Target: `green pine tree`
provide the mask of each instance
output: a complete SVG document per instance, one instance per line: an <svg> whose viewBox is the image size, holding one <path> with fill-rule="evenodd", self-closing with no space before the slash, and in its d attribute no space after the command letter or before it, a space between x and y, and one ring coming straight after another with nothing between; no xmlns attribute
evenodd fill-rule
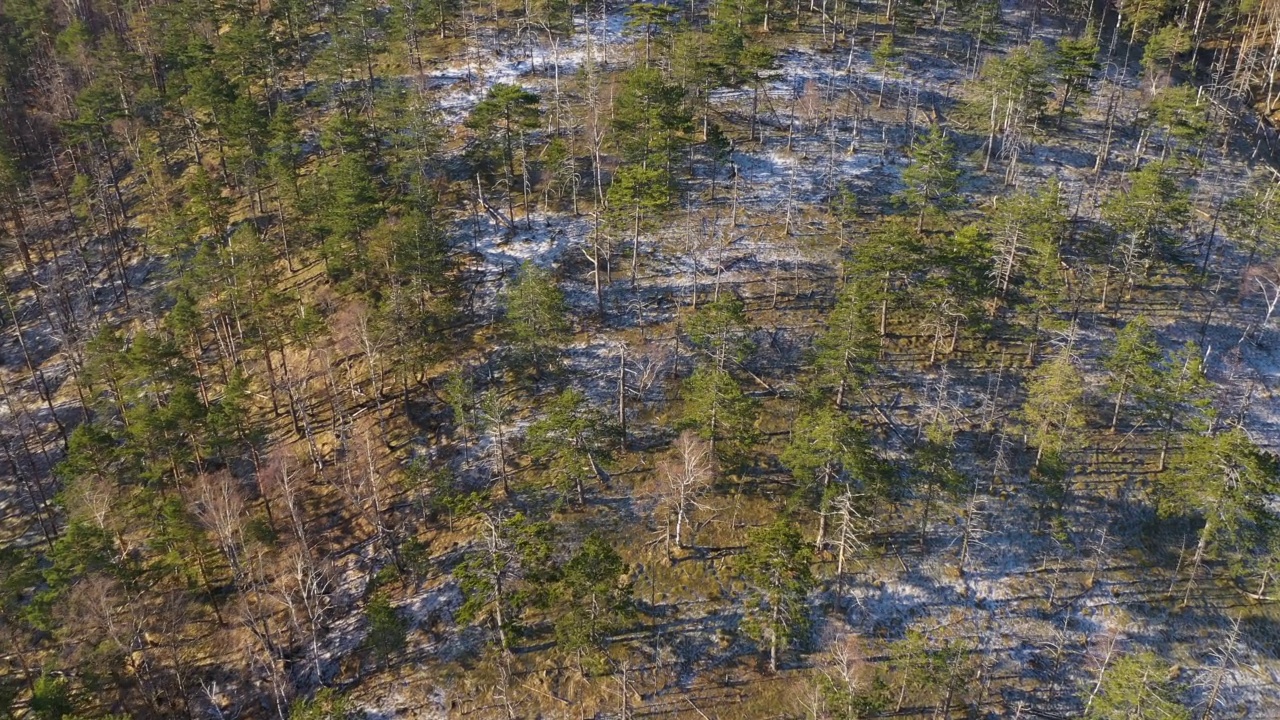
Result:
<svg viewBox="0 0 1280 720"><path fill-rule="evenodd" d="M503 293L502 301L505 312L506 336L517 362L532 366L538 375L555 363L561 346L568 338L571 330L565 298L550 273L527 260L522 266L514 281Z"/></svg>
<svg viewBox="0 0 1280 720"><path fill-rule="evenodd" d="M903 197L908 207L918 213L917 230L923 229L926 212L931 208L943 211L951 209L957 200L960 173L956 160L955 148L940 126L934 125L925 140L916 144L911 153L912 164L904 170L902 175L904 186Z"/></svg>
<svg viewBox="0 0 1280 720"><path fill-rule="evenodd" d="M770 524L753 530L749 533L746 551L736 559L735 568L747 583L748 597L744 610L743 628L748 635L767 648L769 668L773 673L778 670L779 654L798 642L806 642L811 625L808 595L816 584L811 569L812 553L797 528L787 518L780 518Z"/></svg>
<svg viewBox="0 0 1280 720"><path fill-rule="evenodd" d="M700 365L686 381L683 389L684 401L682 425L696 430L703 439L711 443L712 453L727 467L741 466L747 462L758 437L757 424L759 403L744 393L735 378L727 371L711 365Z"/></svg>

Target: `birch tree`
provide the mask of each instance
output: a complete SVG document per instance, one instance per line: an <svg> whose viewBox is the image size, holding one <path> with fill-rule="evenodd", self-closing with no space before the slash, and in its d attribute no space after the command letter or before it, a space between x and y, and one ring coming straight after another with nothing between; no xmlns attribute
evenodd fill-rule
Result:
<svg viewBox="0 0 1280 720"><path fill-rule="evenodd" d="M661 481L660 490L662 497L661 502L667 507L668 523L675 523L668 535L668 557L671 556L671 543L677 549L685 547L686 536L684 531L693 511L709 509L700 500L712 487L716 479L717 469L711 445L691 430L685 430L676 438L673 454L659 466Z"/></svg>

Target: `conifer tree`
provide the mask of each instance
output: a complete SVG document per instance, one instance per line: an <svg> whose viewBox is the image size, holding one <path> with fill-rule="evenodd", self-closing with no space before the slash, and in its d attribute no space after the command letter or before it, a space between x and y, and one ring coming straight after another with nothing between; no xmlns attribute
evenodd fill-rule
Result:
<svg viewBox="0 0 1280 720"><path fill-rule="evenodd" d="M556 594L563 602L563 614L556 620L555 629L557 643L561 649L571 653L597 655L605 650L610 637L623 630L634 615L631 581L622 579L628 574L628 568L612 544L597 532L589 535L577 552L563 565Z"/></svg>
<svg viewBox="0 0 1280 720"><path fill-rule="evenodd" d="M889 34L883 37L872 53L873 64L880 74L879 90L877 96L877 108L882 107L888 77L891 71L896 71L897 61L901 54L900 50L895 47L893 35Z"/></svg>
<svg viewBox="0 0 1280 720"><path fill-rule="evenodd" d="M752 330L744 311L744 303L739 299L726 293L716 300L701 305L688 322L688 331L691 342L706 354L707 358L720 369L745 362L755 347L750 337Z"/></svg>
<svg viewBox="0 0 1280 720"><path fill-rule="evenodd" d="M818 512L819 520L815 545L818 551L823 550L826 540L827 516L831 500L840 493L842 485L850 492L873 495L884 495L885 475L871 450L864 433L844 412L825 404L812 410L803 412L797 417L792 429L791 440L778 459L792 472L799 485L797 495Z"/></svg>
<svg viewBox="0 0 1280 720"><path fill-rule="evenodd" d="M843 408L846 396L851 388L858 388L873 371L880 341L877 333L871 283L874 279L861 282L847 282L841 289L834 308L828 316L823 329L814 340L813 360L814 372L814 387L825 393L831 394L836 408Z"/></svg>
<svg viewBox="0 0 1280 720"><path fill-rule="evenodd" d="M1256 175L1238 195L1228 200L1222 208L1224 224L1231 235L1234 242L1248 253L1242 274L1246 276L1257 257L1270 258L1280 254L1280 188L1268 177ZM1206 252L1206 267L1212 248Z"/></svg>
<svg viewBox="0 0 1280 720"><path fill-rule="evenodd" d="M658 68L640 67L628 71L623 77L614 105L611 123L622 156L626 162L639 165L643 168L662 167L670 177L673 162L678 158L691 124L691 117L684 105L684 92L678 85L666 82L664 75Z"/></svg>
<svg viewBox="0 0 1280 720"><path fill-rule="evenodd" d="M343 152L334 164L325 168L320 180L323 184L314 200L318 205L318 228L324 240L321 249L329 275L339 280L355 277L361 278L363 287L371 287L368 276L369 262L366 250L365 234L374 227L382 214L373 174L370 169L368 159L359 152Z"/></svg>
<svg viewBox="0 0 1280 720"><path fill-rule="evenodd" d="M572 491L579 506L585 502L584 485L592 478L604 479L603 464L609 460L617 435L609 413L592 404L584 393L576 389L567 389L549 403L546 416L531 424L526 435L529 452L534 459L547 464L557 486L566 492Z"/></svg>
<svg viewBox="0 0 1280 720"><path fill-rule="evenodd" d="M989 58L983 65L979 76L972 84L973 95L963 111L972 126L985 128L987 136L983 172L987 171L996 152L997 138L1000 137L1001 154L1013 158L1024 134L1036 124L1045 110L1051 93L1050 72L1052 68L1052 57L1039 39L1026 45L1016 48L1002 58Z"/></svg>
<svg viewBox="0 0 1280 720"><path fill-rule="evenodd" d="M1204 355L1196 343L1190 342L1164 358L1157 368L1157 376L1149 412L1153 420L1158 423L1161 440L1161 449L1158 461L1158 471L1164 471L1167 456L1177 430L1183 429L1195 432L1203 431L1211 424L1214 413L1209 404L1208 392L1211 386L1204 374Z"/></svg>
<svg viewBox="0 0 1280 720"><path fill-rule="evenodd" d="M999 201L987 224L991 239L993 258L991 273L997 296L1004 299L1012 288L1024 282L1028 283L1031 295L1047 289L1042 284L1047 278L1040 272L1036 261L1049 255L1051 264L1056 265L1057 249L1066 231L1067 219L1059 187L1056 183L1050 183L1031 193L1020 192ZM1026 256L1031 256L1031 268L1024 267Z"/></svg>
<svg viewBox="0 0 1280 720"><path fill-rule="evenodd" d="M754 529L749 533L746 551L737 560L735 567L748 584L749 591L743 626L748 635L767 647L769 670L776 673L780 654L796 643L806 641L811 624L807 596L815 585L811 569L812 554L800 533L791 521L783 517L768 525Z"/></svg>
<svg viewBox="0 0 1280 720"><path fill-rule="evenodd" d="M1178 182L1176 170L1164 162L1151 162L1132 175L1128 188L1113 193L1103 205L1103 216L1117 233L1116 250L1120 257L1126 299L1132 293L1138 274L1147 267L1155 251L1168 248L1175 230L1188 220L1191 210L1188 195Z"/></svg>
<svg viewBox="0 0 1280 720"><path fill-rule="evenodd" d="M745 462L758 437L756 426L758 402L743 392L738 383L730 373L713 365L704 364L698 366L684 385L684 408L682 424L696 430L702 438L710 443L713 455L727 467L738 466Z"/></svg>
<svg viewBox="0 0 1280 720"><path fill-rule="evenodd" d="M503 177L508 203L508 214L513 215L513 197L516 191L517 159L524 166L525 133L539 125L541 100L538 95L517 85L498 83L491 87L483 100L477 104L465 121L465 126L477 133L478 143L474 156L484 166L496 160ZM515 222L515 217L509 217L510 222Z"/></svg>
<svg viewBox="0 0 1280 720"><path fill-rule="evenodd" d="M564 297L550 273L527 260L513 282L503 295L507 335L517 361L531 365L539 375L555 361L561 345L568 337L571 330Z"/></svg>
<svg viewBox="0 0 1280 720"><path fill-rule="evenodd" d="M1022 419L1026 423L1028 440L1037 449L1035 460L1037 467L1047 455L1056 457L1064 451L1080 446L1079 434L1086 426L1084 395L1084 379L1069 351L1060 351L1035 370L1027 386L1027 398L1021 411Z"/></svg>
<svg viewBox="0 0 1280 720"><path fill-rule="evenodd" d="M403 649L407 640L408 625L391 603L388 596L384 592L378 591L371 597L365 609L365 615L369 625L369 632L365 642L369 649L380 663L385 663L389 656Z"/></svg>
<svg viewBox="0 0 1280 720"><path fill-rule="evenodd" d="M930 521L935 502L940 494L954 497L968 486L968 480L955 464L956 427L940 415L936 414L924 427L922 437L915 449L914 480L922 494L924 504L920 526L920 543L922 548L926 547Z"/></svg>
<svg viewBox="0 0 1280 720"><path fill-rule="evenodd" d="M1148 39L1144 48L1141 64L1151 83L1152 92L1156 91L1159 82L1167 79L1172 72L1173 61L1180 55L1191 50L1191 39L1182 28L1175 25L1167 25L1152 33Z"/></svg>
<svg viewBox="0 0 1280 720"><path fill-rule="evenodd" d="M608 205L617 225L626 230L631 237L630 279L632 287L635 288L642 230L662 212L670 207L670 175L664 168L658 167L647 168L640 165L625 165L615 174L607 192Z"/></svg>
<svg viewBox="0 0 1280 720"><path fill-rule="evenodd" d="M1090 720L1134 720L1138 719L1191 720L1191 711L1178 700L1179 688L1170 678L1174 669L1149 650L1124 654L1110 662L1086 705L1084 717Z"/></svg>
<svg viewBox="0 0 1280 720"><path fill-rule="evenodd" d="M1101 66L1097 58L1099 50L1095 28L1090 23L1077 38L1064 38L1058 41L1055 68L1063 86L1059 98L1059 128L1070 107L1084 99L1090 92L1090 86Z"/></svg>
<svg viewBox="0 0 1280 720"><path fill-rule="evenodd" d="M1182 156L1201 143L1211 130L1210 105L1192 85L1177 85L1163 88L1155 95L1146 111L1138 119L1144 126L1144 132L1149 134L1153 130L1159 131L1162 137L1160 161L1181 162ZM1145 145L1140 141L1135 163L1141 159Z"/></svg>
<svg viewBox="0 0 1280 720"><path fill-rule="evenodd" d="M922 230L927 209L934 208L941 211L949 210L956 201L960 172L957 166L954 147L940 126L934 125L924 142L917 143L911 154L912 164L903 171L903 182L906 187L903 196L908 206L918 213L917 230Z"/></svg>
<svg viewBox="0 0 1280 720"><path fill-rule="evenodd" d="M1114 433L1123 407L1132 407L1138 410L1136 417L1144 417L1147 413L1143 412L1155 399L1152 394L1157 390L1159 377L1157 365L1163 358L1156 341L1155 333L1143 316L1138 316L1118 331L1114 343L1104 358L1103 365L1110 375L1106 391L1114 397L1110 426Z"/></svg>
<svg viewBox="0 0 1280 720"><path fill-rule="evenodd" d="M486 515L475 548L468 552L456 571L464 601L457 613L458 622L492 624L504 652L511 648L512 632L520 629L522 617L526 607L545 604L557 572L551 560L553 529L550 523L533 520L520 513L508 517L499 513Z"/></svg>
<svg viewBox="0 0 1280 720"><path fill-rule="evenodd" d="M1209 558L1222 557L1248 564L1261 548L1268 548L1279 526L1268 506L1269 500L1280 488L1280 470L1274 458L1264 455L1241 427L1222 431L1191 434L1175 457L1170 471L1159 476L1158 506L1162 516L1191 516L1202 520L1191 559L1183 605L1188 602L1202 564Z"/></svg>
<svg viewBox="0 0 1280 720"><path fill-rule="evenodd" d="M879 223L867 233L855 247L846 266L847 281L861 302L867 303L878 312L878 331L881 336L887 335L890 310L903 303L908 288L919 280L926 256L919 230L901 217L889 217Z"/></svg>

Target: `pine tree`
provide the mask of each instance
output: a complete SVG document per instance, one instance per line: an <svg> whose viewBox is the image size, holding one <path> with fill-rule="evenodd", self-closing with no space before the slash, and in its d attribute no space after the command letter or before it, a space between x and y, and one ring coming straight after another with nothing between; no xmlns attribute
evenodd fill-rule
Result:
<svg viewBox="0 0 1280 720"><path fill-rule="evenodd" d="M1176 169L1163 162L1151 162L1132 175L1128 188L1114 193L1107 199L1102 208L1103 217L1113 228L1117 236L1116 248L1119 253L1125 280L1125 297L1131 295L1138 273L1149 264L1153 252L1167 247L1174 236L1174 231L1189 219L1191 208L1187 192L1181 187Z"/></svg>
<svg viewBox="0 0 1280 720"><path fill-rule="evenodd" d="M577 552L564 564L558 584L557 595L562 602L563 612L555 624L556 642L562 650L579 655L585 654L598 655L605 650L610 637L625 629L634 614L631 582L625 579L629 569L612 544L597 532L589 535Z"/></svg>
<svg viewBox="0 0 1280 720"><path fill-rule="evenodd" d="M352 704L350 700L331 687L321 687L311 698L300 698L294 701L290 707L288 720L346 720L351 716Z"/></svg>
<svg viewBox="0 0 1280 720"><path fill-rule="evenodd" d="M888 77L892 70L896 72L898 59L901 55L901 51L895 47L893 35L889 34L884 36L872 52L873 65L880 75L879 90L877 96L877 108L882 107Z"/></svg>
<svg viewBox="0 0 1280 720"><path fill-rule="evenodd" d="M512 215L517 175L516 164L518 159L523 169L526 133L539 125L541 98L536 94L517 85L498 83L491 87L485 97L473 109L464 124L477 134L478 143L472 155L483 168L496 159L502 173L508 202L508 214Z"/></svg>
<svg viewBox="0 0 1280 720"><path fill-rule="evenodd" d="M1058 457L1062 452L1080 446L1080 432L1085 429L1087 422L1084 400L1084 379L1070 351L1061 351L1043 363L1032 375L1027 386L1027 398L1021 411L1029 442L1037 448L1035 462L1038 467L1046 456Z"/></svg>
<svg viewBox="0 0 1280 720"><path fill-rule="evenodd" d="M1247 276L1250 268L1259 255L1265 258L1270 258L1280 254L1280 188L1268 177L1255 174L1247 187L1223 205L1222 212L1225 226L1236 244L1248 253L1242 276ZM1206 268L1212 249L1206 252L1205 264Z"/></svg>
<svg viewBox="0 0 1280 720"><path fill-rule="evenodd" d="M983 65L979 77L971 83L971 99L963 110L973 127L986 127L987 135L983 172L987 171L996 152L997 136L1001 138L1001 154L1014 160L1023 135L1036 125L1047 106L1051 91L1052 58L1042 42L1035 40L1027 45L1016 48L1003 57L991 57Z"/></svg>
<svg viewBox="0 0 1280 720"><path fill-rule="evenodd" d="M926 268L927 258L921 236L917 228L899 217L888 217L872 228L854 248L846 265L847 282L859 299L878 311L878 332L882 337L888 334L890 310L904 303L908 295L907 290L921 279L920 275Z"/></svg>
<svg viewBox="0 0 1280 720"><path fill-rule="evenodd" d="M745 314L743 301L727 293L713 301L702 304L688 322L689 340L700 350L720 369L724 369L726 364L739 365L746 361L755 348L751 338L752 328Z"/></svg>
<svg viewBox="0 0 1280 720"><path fill-rule="evenodd" d="M1032 193L1020 192L1006 198L1001 198L987 223L993 251L993 266L990 273L998 298L1005 298L1013 288L1025 282L1033 294L1047 289L1041 285L1047 278L1035 266L1035 259L1050 254L1056 271L1057 249L1065 234L1068 221L1058 183L1049 183ZM1023 267L1027 255L1032 256L1032 268Z"/></svg>
<svg viewBox="0 0 1280 720"><path fill-rule="evenodd" d="M934 208L941 211L947 211L956 203L960 172L956 162L955 148L939 125L934 125L924 142L917 143L911 154L912 164L902 172L903 182L906 187L902 194L908 206L918 213L917 230L922 230L927 209Z"/></svg>
<svg viewBox="0 0 1280 720"><path fill-rule="evenodd" d="M1167 25L1152 33L1146 43L1141 61L1142 66L1151 83L1152 92L1156 91L1160 80L1167 80L1173 69L1172 65L1177 56L1191 50L1191 39L1182 28L1175 25Z"/></svg>
<svg viewBox="0 0 1280 720"><path fill-rule="evenodd" d="M1156 128L1163 136L1160 159L1168 162L1181 161L1180 156L1201 144L1212 128L1209 102L1203 98L1197 88L1187 85L1165 87L1157 93L1146 110L1139 118L1146 132ZM1137 155L1142 156L1141 141Z"/></svg>
<svg viewBox="0 0 1280 720"><path fill-rule="evenodd" d="M383 213L367 158L357 152L344 152L335 163L322 170L320 196L316 200L320 212L316 218L324 241L321 249L329 276L340 280L360 276L364 288L372 287L369 277L369 259L366 252L365 234L375 226Z"/></svg>
<svg viewBox="0 0 1280 720"><path fill-rule="evenodd" d="M1055 68L1062 84L1062 88L1059 99L1059 126L1070 108L1090 94L1090 86L1101 66L1097 58L1099 50L1096 30L1090 22L1082 32L1078 38L1064 38L1058 41Z"/></svg>
<svg viewBox="0 0 1280 720"><path fill-rule="evenodd" d="M460 623L492 623L503 651L511 649L511 632L520 628L524 611L529 607L545 604L558 572L552 561L554 531L550 523L532 520L519 512L509 518L499 513L485 516L476 547L468 552L455 571L464 600L456 615Z"/></svg>
<svg viewBox="0 0 1280 720"><path fill-rule="evenodd" d="M964 330L973 324L980 323L983 316L987 314L992 302L993 286L988 277L993 252L990 239L978 225L970 224L955 232L947 241L934 244L926 250L924 261L929 270L924 280L917 305L924 313L919 319L920 330L932 335L929 363L934 364L940 352L948 355L955 351ZM944 347L943 340L949 336L949 342Z"/></svg>
<svg viewBox="0 0 1280 720"><path fill-rule="evenodd" d="M1268 504L1280 487L1280 470L1275 459L1262 453L1242 428L1234 428L1223 431L1191 434L1173 460L1172 471L1159 476L1158 506L1162 517L1187 516L1202 519L1192 558L1183 605L1187 604L1199 570L1206 559L1221 556L1247 559L1257 555L1257 548L1268 548L1280 527Z"/></svg>
<svg viewBox="0 0 1280 720"><path fill-rule="evenodd" d="M827 318L823 329L814 340L813 358L814 376L813 386L820 391L831 395L836 408L842 408L849 389L858 389L873 371L880 343L876 327L873 293L868 292L869 282L847 282L840 291L835 306Z"/></svg>
<svg viewBox="0 0 1280 720"><path fill-rule="evenodd" d="M608 207L613 215L615 224L629 231L631 239L630 281L634 289L637 275L640 237L643 229L662 212L670 207L671 198L670 189L671 178L665 168L636 165L625 165L616 172L607 192Z"/></svg>
<svg viewBox="0 0 1280 720"><path fill-rule="evenodd" d="M530 364L539 375L554 363L561 346L570 335L570 326L565 299L550 273L527 260L513 282L503 293L502 300L505 311L506 335L517 362Z"/></svg>
<svg viewBox="0 0 1280 720"><path fill-rule="evenodd" d="M379 663L385 663L389 657L405 647L407 640L408 625L391 603L385 592L378 591L371 597L365 609L365 616L369 624L369 632L364 642Z"/></svg>
<svg viewBox="0 0 1280 720"><path fill-rule="evenodd" d="M927 698L935 699L938 703L933 714L944 717L949 710L957 694L963 695L965 688L973 682L975 674L974 662L968 658L972 649L962 641L933 638L915 629L907 631L905 637L893 644L890 650L890 664L897 672L901 682L895 710L901 711L904 699L909 697L918 702Z"/></svg>
<svg viewBox="0 0 1280 720"><path fill-rule="evenodd" d="M1087 703L1084 716L1088 720L1191 720L1191 711L1179 701L1180 688L1172 681L1173 668L1151 651L1124 654L1111 661Z"/></svg>
<svg viewBox="0 0 1280 720"><path fill-rule="evenodd" d="M940 494L954 497L971 485L968 479L955 464L956 428L939 415L935 415L924 427L921 440L915 448L913 468L914 482L922 493L923 507L920 526L920 544L922 549L926 548L930 520L935 502Z"/></svg>
<svg viewBox="0 0 1280 720"><path fill-rule="evenodd" d="M1166 459L1176 431L1180 428L1198 432L1209 426L1213 418L1213 411L1209 404L1208 392L1211 386L1204 374L1204 356L1198 344L1189 342L1180 349L1164 358L1157 368L1157 375L1149 409L1149 417L1158 424L1161 437L1161 449L1158 461L1158 471L1164 472Z"/></svg>
<svg viewBox="0 0 1280 720"><path fill-rule="evenodd" d="M526 436L528 451L535 460L547 464L556 485L565 492L572 491L579 505L585 504L584 485L593 478L604 479L603 463L608 462L618 435L608 412L591 403L584 393L576 389L567 389L546 405L546 415L529 426Z"/></svg>
<svg viewBox="0 0 1280 720"><path fill-rule="evenodd" d="M684 91L679 85L666 82L663 72L656 68L643 67L633 69L624 74L614 105L611 125L623 159L642 168L661 167L670 175L673 163L679 156L691 126L691 116L684 104Z"/></svg>
<svg viewBox="0 0 1280 720"><path fill-rule="evenodd" d="M700 365L686 381L683 389L684 403L682 425L696 430L702 438L710 443L713 455L727 467L739 466L745 463L758 438L756 426L758 402L743 392L738 383L729 372L711 365Z"/></svg>
<svg viewBox="0 0 1280 720"><path fill-rule="evenodd" d="M674 10L669 6L641 2L630 5L626 10L628 31L640 33L644 41L644 67L648 67L651 60L653 42L656 34L671 30L672 25L671 18Z"/></svg>
<svg viewBox="0 0 1280 720"><path fill-rule="evenodd" d="M879 496L885 495L886 474L872 451L863 431L843 412L826 404L799 414L792 428L791 439L779 458L797 480L799 487L796 494L818 513L819 521L815 546L819 552L825 547L828 509L832 499L843 491Z"/></svg>
<svg viewBox="0 0 1280 720"><path fill-rule="evenodd" d="M744 607L744 629L748 635L767 647L769 667L772 672L777 672L779 654L798 642L806 641L811 624L807 597L815 584L811 569L812 553L797 528L787 518L780 518L771 524L753 530L749 533L746 551L737 560L735 567L748 585L748 599Z"/></svg>
<svg viewBox="0 0 1280 720"><path fill-rule="evenodd" d="M1163 358L1158 346L1154 332L1144 317L1138 316L1118 331L1114 342L1102 362L1110 377L1106 389L1114 398L1110 427L1114 433L1123 407L1128 406L1137 409L1137 417L1144 417L1147 413L1143 411L1153 402L1159 379L1157 365Z"/></svg>

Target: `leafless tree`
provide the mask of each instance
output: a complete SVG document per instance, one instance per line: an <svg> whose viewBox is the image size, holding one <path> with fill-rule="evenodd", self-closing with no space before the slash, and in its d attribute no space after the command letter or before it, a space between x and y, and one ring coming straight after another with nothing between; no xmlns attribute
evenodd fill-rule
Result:
<svg viewBox="0 0 1280 720"><path fill-rule="evenodd" d="M1263 319L1259 323L1258 337L1260 341L1264 338L1277 308L1280 304L1280 261L1268 266L1258 266L1251 269L1249 276L1257 290L1263 296L1265 310Z"/></svg>
<svg viewBox="0 0 1280 720"><path fill-rule="evenodd" d="M242 554L244 547L243 535L246 507L243 490L227 469L212 473L204 473L197 476L190 491L190 500L194 513L205 529L213 533L217 540L219 548L227 560L235 576L239 578L242 572Z"/></svg>
<svg viewBox="0 0 1280 720"><path fill-rule="evenodd" d="M274 590L277 598L286 611L290 628L299 642L305 646L314 682L321 682L324 676L321 661L320 639L328 621L329 596L332 584L328 568L312 561L310 554L300 547L292 546L283 556L279 574L275 577Z"/></svg>
<svg viewBox="0 0 1280 720"><path fill-rule="evenodd" d="M1113 629L1100 638L1100 642L1086 651L1086 657L1090 659L1096 668L1096 676L1089 695L1085 703L1084 714L1087 715L1103 684L1108 670L1116 654L1120 631Z"/></svg>
<svg viewBox="0 0 1280 720"><path fill-rule="evenodd" d="M864 539L869 529L870 521L860 510L858 496L847 490L835 498L829 511L836 518L834 535L837 562L836 575L841 589L843 588L844 576L849 557L855 553L868 551L868 546Z"/></svg>
<svg viewBox="0 0 1280 720"><path fill-rule="evenodd" d="M1240 617L1232 619L1232 627L1224 643L1209 653L1210 657L1215 663L1214 667L1206 669L1199 684L1206 688L1206 698L1204 704L1204 710L1199 720L1211 720L1221 701L1221 691L1226 677L1236 663L1236 654L1240 633Z"/></svg>
<svg viewBox="0 0 1280 720"><path fill-rule="evenodd" d="M669 516L674 522L673 532L668 536L668 557L671 557L671 541L678 548L684 547L684 529L690 514L695 510L708 508L698 501L710 488L714 482L717 472L714 456L710 444L692 431L686 430L677 438L672 456L662 463L659 473L665 482L662 488L663 500Z"/></svg>
<svg viewBox="0 0 1280 720"><path fill-rule="evenodd" d="M509 397L496 389L490 389L481 396L476 415L491 441L492 449L492 471L501 481L504 494L510 496L509 476L507 468L507 452L510 439L508 425L514 408Z"/></svg>

